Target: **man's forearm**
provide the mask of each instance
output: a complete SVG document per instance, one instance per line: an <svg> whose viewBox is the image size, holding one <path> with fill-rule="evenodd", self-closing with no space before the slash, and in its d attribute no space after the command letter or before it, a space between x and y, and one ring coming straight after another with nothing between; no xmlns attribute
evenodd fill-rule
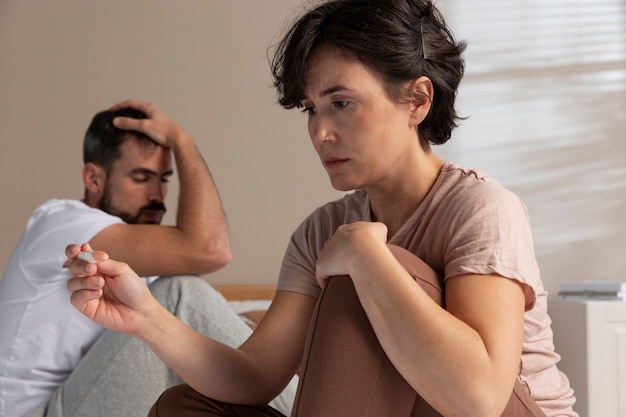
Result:
<svg viewBox="0 0 626 417"><path fill-rule="evenodd" d="M225 265L231 258L228 231L224 212L217 188L208 167L198 149L194 141L187 132L181 129L175 139L170 141L178 172L180 185L176 227L182 231L194 251L198 250L206 256L206 261L211 265L215 265L214 271Z"/></svg>

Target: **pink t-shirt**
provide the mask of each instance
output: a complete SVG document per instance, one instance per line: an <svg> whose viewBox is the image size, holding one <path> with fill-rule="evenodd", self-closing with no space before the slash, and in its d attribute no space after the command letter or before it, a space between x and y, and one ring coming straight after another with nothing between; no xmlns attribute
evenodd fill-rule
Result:
<svg viewBox="0 0 626 417"><path fill-rule="evenodd" d="M388 242L413 252L445 279L464 274L495 274L522 282L526 295L525 336L520 368L520 378L528 387L533 397L548 416L578 416L571 408L575 399L567 377L555 366L561 357L554 352L553 336L547 311L547 294L543 287L533 248L532 236L527 210L520 199L493 179L478 171L466 169L454 164L446 164L426 197L410 218ZM318 297L321 291L315 280L315 264L323 245L340 225L361 221L372 221L370 203L365 190L358 190L314 211L294 232L284 257L277 287L278 291L291 291Z"/></svg>

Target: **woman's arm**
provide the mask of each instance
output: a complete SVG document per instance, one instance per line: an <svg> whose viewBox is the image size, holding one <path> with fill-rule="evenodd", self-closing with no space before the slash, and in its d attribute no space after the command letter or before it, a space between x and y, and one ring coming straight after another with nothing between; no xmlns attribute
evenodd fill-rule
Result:
<svg viewBox="0 0 626 417"><path fill-rule="evenodd" d="M416 391L443 415L500 416L507 403L519 368L523 339L524 297L522 288L514 281L497 276L464 275L448 279L445 290L446 309L442 308L430 298L396 260L386 245L386 229L383 225L371 223L355 223L340 228L326 244L318 262L317 277L322 283L329 276L343 274L351 276L363 307L383 348L396 368Z"/></svg>
<svg viewBox="0 0 626 417"><path fill-rule="evenodd" d="M315 303L315 299L292 292L278 292L264 318L247 341L239 349L234 349L199 334L163 309L159 309L159 314L150 317L150 323L137 337L143 341L188 384L200 393L223 402L265 405L282 391L296 372L301 362L311 314Z"/></svg>
<svg viewBox="0 0 626 417"><path fill-rule="evenodd" d="M202 335L186 325L164 308L154 299L145 285L127 264L110 260L105 252L94 252L96 264L75 258L78 253L74 244L67 251L69 269L75 277L68 281L72 304L89 318L101 326L137 337L144 342L175 372L187 383L202 394L221 401L246 404L266 404L282 391L296 372L301 360L311 315L316 301L314 298L291 292L278 292L265 317L251 336L240 348L234 349ZM82 250L89 250L88 245L84 245Z"/></svg>

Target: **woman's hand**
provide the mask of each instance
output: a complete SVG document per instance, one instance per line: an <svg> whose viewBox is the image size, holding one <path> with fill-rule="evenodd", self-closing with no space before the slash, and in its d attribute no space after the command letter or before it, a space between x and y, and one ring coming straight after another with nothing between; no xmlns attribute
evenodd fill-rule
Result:
<svg viewBox="0 0 626 417"><path fill-rule="evenodd" d="M66 249L67 260L64 265L68 267L73 276L67 283L67 287L71 293L71 302L79 311L99 325L112 330L133 335L139 334L147 318L157 302L153 297L145 284L127 264L111 260L105 252L97 251L93 252L94 263L78 258L79 253L92 250L88 244L81 245L68 245Z"/></svg>
<svg viewBox="0 0 626 417"><path fill-rule="evenodd" d="M316 263L316 278L319 285L324 289L327 279L332 276L345 275L353 276L359 267L363 266L368 256L372 254L371 250L378 250L386 246L388 229L384 223L376 222L357 222L349 224L341 225L325 244Z"/></svg>

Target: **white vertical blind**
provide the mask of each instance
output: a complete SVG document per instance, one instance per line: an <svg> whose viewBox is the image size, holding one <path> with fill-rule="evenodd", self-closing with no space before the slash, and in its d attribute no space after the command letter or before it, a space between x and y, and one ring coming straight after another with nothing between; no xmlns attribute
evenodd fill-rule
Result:
<svg viewBox="0 0 626 417"><path fill-rule="evenodd" d="M547 289L556 295L559 281L593 279L626 279L626 2L622 0L441 0L438 4L458 38L467 40L466 71L458 96L458 113L468 117L455 132L451 142L435 150L445 159L485 170L523 198L530 211L537 255Z"/></svg>

